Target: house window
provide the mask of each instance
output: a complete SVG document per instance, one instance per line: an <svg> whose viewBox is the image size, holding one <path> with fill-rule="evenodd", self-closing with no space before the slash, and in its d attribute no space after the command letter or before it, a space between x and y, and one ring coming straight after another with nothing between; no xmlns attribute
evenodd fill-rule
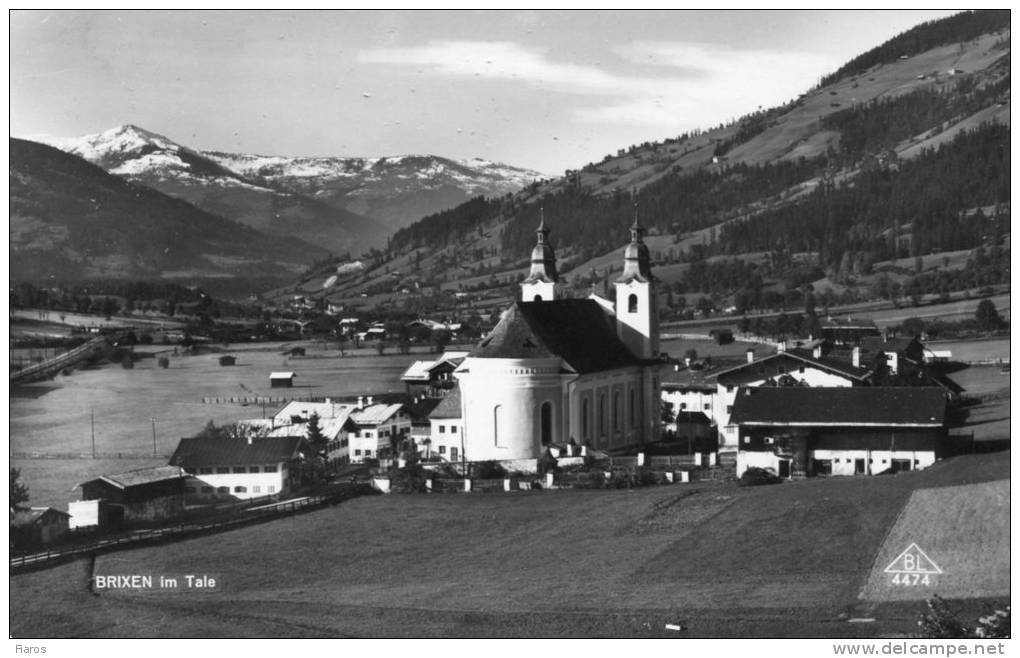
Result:
<svg viewBox="0 0 1020 658"><path fill-rule="evenodd" d="M785 366L779 366L778 369L778 373L780 374L784 374L786 373L786 369Z"/></svg>
<svg viewBox="0 0 1020 658"><path fill-rule="evenodd" d="M727 405L726 408L726 412L727 414L731 414L732 413L733 405Z"/></svg>
<svg viewBox="0 0 1020 658"><path fill-rule="evenodd" d="M494 445L497 447L505 447L504 443L505 437L501 436L501 427L503 423L503 412L502 405L496 405L493 410L493 427Z"/></svg>
<svg viewBox="0 0 1020 658"><path fill-rule="evenodd" d="M277 466L275 465L268 465L264 466L264 472L268 473L272 473L277 472Z"/></svg>
<svg viewBox="0 0 1020 658"><path fill-rule="evenodd" d="M446 446L442 445L440 445L439 447L438 445L438 450L439 454L444 455L446 454Z"/></svg>
<svg viewBox="0 0 1020 658"><path fill-rule="evenodd" d="M726 388L726 392L733 392L734 388L734 386L732 385L727 385Z"/></svg>
<svg viewBox="0 0 1020 658"><path fill-rule="evenodd" d="M233 468L233 473L246 473L247 471L246 467L240 466L236 466L234 467Z"/></svg>
<svg viewBox="0 0 1020 658"><path fill-rule="evenodd" d="M372 451L370 449L366 449L364 453L366 457L370 457L372 455Z"/></svg>
<svg viewBox="0 0 1020 658"><path fill-rule="evenodd" d="M682 402L681 404L680 402L680 409L682 410L686 410L687 408L687 404L686 402Z"/></svg>
<svg viewBox="0 0 1020 658"><path fill-rule="evenodd" d="M355 449L354 451L354 455L357 456L361 456L362 451L359 449Z"/></svg>
<svg viewBox="0 0 1020 658"><path fill-rule="evenodd" d="M248 470L250 474L251 473L259 473L260 471L260 467L258 466L250 466Z"/></svg>
<svg viewBox="0 0 1020 658"><path fill-rule="evenodd" d="M458 448L456 447L451 447L451 451L450 458L453 461L457 461L458 457Z"/></svg>
<svg viewBox="0 0 1020 658"><path fill-rule="evenodd" d="M705 411L709 411L711 406L710 403L704 403L703 406L703 410Z"/></svg>
<svg viewBox="0 0 1020 658"><path fill-rule="evenodd" d="M541 405L540 412L540 421L541 445L549 445L551 442L552 426L552 406L550 402L545 402Z"/></svg>
<svg viewBox="0 0 1020 658"><path fill-rule="evenodd" d="M636 313L638 310L638 298L636 294L630 294L628 297L628 313Z"/></svg>
<svg viewBox="0 0 1020 658"><path fill-rule="evenodd" d="M246 493L248 489L244 486L235 486L234 489L234 493Z"/></svg>
<svg viewBox="0 0 1020 658"><path fill-rule="evenodd" d="M261 486L259 485L254 485L253 488L253 493L261 493Z"/></svg>
<svg viewBox="0 0 1020 658"><path fill-rule="evenodd" d="M210 467L202 467L200 468L199 469L199 473L202 474L212 474L214 470Z"/></svg>
<svg viewBox="0 0 1020 658"><path fill-rule="evenodd" d="M185 492L189 494L193 494L196 493L196 487L192 486L186 486L185 488Z"/></svg>
<svg viewBox="0 0 1020 658"><path fill-rule="evenodd" d="M217 487L217 493L224 494L229 494L230 490L228 486Z"/></svg>
<svg viewBox="0 0 1020 658"><path fill-rule="evenodd" d="M438 427L439 433L445 433L446 431L446 426L442 425L439 425Z"/></svg>
<svg viewBox="0 0 1020 658"><path fill-rule="evenodd" d="M269 485L267 488L267 492L271 494L274 493L275 493L276 487L275 489L275 485Z"/></svg>
<svg viewBox="0 0 1020 658"><path fill-rule="evenodd" d="M801 365L799 368L799 373L802 374L805 372L805 366Z"/></svg>
<svg viewBox="0 0 1020 658"><path fill-rule="evenodd" d="M201 493L206 494L211 494L213 491L213 487L209 486L202 486L201 489Z"/></svg>
<svg viewBox="0 0 1020 658"><path fill-rule="evenodd" d="M215 471L219 474L225 474L230 472L230 471L229 467L217 467Z"/></svg>

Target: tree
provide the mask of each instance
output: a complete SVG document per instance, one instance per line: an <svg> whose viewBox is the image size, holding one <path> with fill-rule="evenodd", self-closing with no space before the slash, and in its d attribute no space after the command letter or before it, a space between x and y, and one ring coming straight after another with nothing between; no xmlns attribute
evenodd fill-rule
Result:
<svg viewBox="0 0 1020 658"><path fill-rule="evenodd" d="M320 419L317 413L313 413L309 418L307 424L306 437L318 455L322 457L326 456L328 449L328 438L323 434L320 423Z"/></svg>
<svg viewBox="0 0 1020 658"><path fill-rule="evenodd" d="M29 500L29 488L20 481L20 469L12 467L10 469L10 489L9 504L11 509L21 506Z"/></svg>
<svg viewBox="0 0 1020 658"><path fill-rule="evenodd" d="M1002 327L1003 321L994 303L989 299L983 299L978 305L975 317L980 329L987 332L993 331Z"/></svg>
<svg viewBox="0 0 1020 658"><path fill-rule="evenodd" d="M447 330L444 329L433 332L433 342L437 353L441 353L445 351L446 348L449 344L452 338L451 333Z"/></svg>

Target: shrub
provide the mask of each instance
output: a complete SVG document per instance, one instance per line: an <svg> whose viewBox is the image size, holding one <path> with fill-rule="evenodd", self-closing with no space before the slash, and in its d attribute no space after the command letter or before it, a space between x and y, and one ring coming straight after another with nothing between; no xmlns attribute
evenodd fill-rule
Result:
<svg viewBox="0 0 1020 658"><path fill-rule="evenodd" d="M169 368L169 358L165 356L158 357L158 364L160 368Z"/></svg>
<svg viewBox="0 0 1020 658"><path fill-rule="evenodd" d="M475 477L482 479L494 479L506 477L507 471L498 461L490 460L479 463L476 467Z"/></svg>
<svg viewBox="0 0 1020 658"><path fill-rule="evenodd" d="M782 479L770 471L759 467L748 467L738 480L738 486L754 486L780 483Z"/></svg>
<svg viewBox="0 0 1020 658"><path fill-rule="evenodd" d="M954 638L967 638L969 634L966 628L954 612L950 610L946 601L937 595L926 601L928 612L921 614L917 623L920 628L920 636L927 638L937 638L941 639Z"/></svg>
<svg viewBox="0 0 1020 658"><path fill-rule="evenodd" d="M427 491L426 483L427 475L422 466L418 463L410 464L403 468L393 469L390 473L390 483L391 491L397 493L423 493Z"/></svg>

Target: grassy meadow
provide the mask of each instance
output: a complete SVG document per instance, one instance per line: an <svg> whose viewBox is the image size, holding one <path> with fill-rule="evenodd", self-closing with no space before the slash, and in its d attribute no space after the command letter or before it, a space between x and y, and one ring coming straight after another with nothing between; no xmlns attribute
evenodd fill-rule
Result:
<svg viewBox="0 0 1020 658"><path fill-rule="evenodd" d="M610 491L575 490L462 495L392 495L358 498L324 510L162 547L145 548L98 556L95 575L136 574L182 578L184 574L207 574L217 579L216 589L88 591L88 561L10 578L12 597L22 603L11 611L11 636L72 637L504 637L636 637L672 635L663 624L682 623L685 637L868 637L912 632L928 591L916 590L914 600L890 603L857 598L892 527L916 492L945 492L956 501L958 519L981 509L981 523L940 525L944 544L1001 546L1009 526L1008 501L961 494L959 486L1008 480L1009 452L948 459L925 471L883 477L813 479L754 489L712 482ZM973 555L973 568L989 570L996 577L985 586L938 590L946 598L980 597L960 604L976 606L1003 591L1000 556ZM848 624L846 620L866 613L877 620L871 625Z"/></svg>
<svg viewBox="0 0 1020 658"><path fill-rule="evenodd" d="M74 371L53 380L12 387L10 401L10 453L92 453L93 414L96 452L153 454L153 417L155 421L155 453L171 454L180 438L196 434L209 420L222 424L272 414L279 405L204 404L202 398L263 395L276 397L345 396L404 391L400 376L413 360L435 358L427 354L399 355L391 348L383 357L368 349L351 350L341 359L334 344L300 343L307 349L305 357L288 357L281 353L295 344L263 344L241 345L191 356L175 355L162 345L138 349L141 357L130 370L113 363ZM23 478L30 488L31 503L65 508L72 485L94 475L146 467L166 460L12 459L12 466L22 468ZM269 387L268 373L281 370L297 372L294 389L273 389ZM237 366L221 367L217 362L221 353L237 356ZM169 368L159 368L156 355L170 357Z"/></svg>

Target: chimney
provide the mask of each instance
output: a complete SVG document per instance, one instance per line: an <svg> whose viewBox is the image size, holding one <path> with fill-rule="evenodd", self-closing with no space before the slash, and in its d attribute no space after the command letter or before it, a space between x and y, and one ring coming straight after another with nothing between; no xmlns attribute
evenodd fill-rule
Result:
<svg viewBox="0 0 1020 658"><path fill-rule="evenodd" d="M368 396L367 399L367 406L372 406L373 404L373 396Z"/></svg>
<svg viewBox="0 0 1020 658"><path fill-rule="evenodd" d="M360 395L357 399L357 409L360 410L364 408L364 398Z"/></svg>
<svg viewBox="0 0 1020 658"><path fill-rule="evenodd" d="M746 352L746 357L747 363L752 363L754 360L754 350L752 349L747 349Z"/></svg>
<svg viewBox="0 0 1020 658"><path fill-rule="evenodd" d="M783 353L787 351L787 341L784 339L778 342L777 346L777 350L779 353Z"/></svg>
<svg viewBox="0 0 1020 658"><path fill-rule="evenodd" d="M821 358L822 354L822 346L819 344L814 346L812 354L813 358L817 359Z"/></svg>
<svg viewBox="0 0 1020 658"><path fill-rule="evenodd" d="M253 434L249 433L247 435L247 443L249 446L252 445L253 439L252 435Z"/></svg>
<svg viewBox="0 0 1020 658"><path fill-rule="evenodd" d="M852 352L852 366L860 368L860 346L854 346Z"/></svg>

